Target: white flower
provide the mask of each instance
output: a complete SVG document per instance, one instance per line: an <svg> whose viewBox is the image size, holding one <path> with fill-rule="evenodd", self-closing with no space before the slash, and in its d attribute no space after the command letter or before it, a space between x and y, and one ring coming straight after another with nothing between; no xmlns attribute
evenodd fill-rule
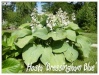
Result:
<svg viewBox="0 0 99 75"><path fill-rule="evenodd" d="M74 17L72 17L72 20L76 20L76 18Z"/></svg>
<svg viewBox="0 0 99 75"><path fill-rule="evenodd" d="M67 13L62 11L61 8L60 8L58 12L55 14L57 15L49 14L47 19L46 22L48 29L49 27L51 31L53 28L54 27L57 25L60 27L64 27L68 25L69 23L69 18L67 14Z"/></svg>
<svg viewBox="0 0 99 75"><path fill-rule="evenodd" d="M46 20L46 23L48 23L48 20Z"/></svg>
<svg viewBox="0 0 99 75"><path fill-rule="evenodd" d="M67 15L66 11L62 14Z"/></svg>
<svg viewBox="0 0 99 75"><path fill-rule="evenodd" d="M56 18L54 14L52 18L55 19Z"/></svg>
<svg viewBox="0 0 99 75"><path fill-rule="evenodd" d="M64 21L63 23L66 27L68 25L70 21L68 20L69 21Z"/></svg>
<svg viewBox="0 0 99 75"><path fill-rule="evenodd" d="M33 20L36 21L37 21L35 17Z"/></svg>
<svg viewBox="0 0 99 75"><path fill-rule="evenodd" d="M51 28L49 29L52 30L52 25L48 23L47 26L47 27Z"/></svg>
<svg viewBox="0 0 99 75"><path fill-rule="evenodd" d="M33 15L32 18L31 16L32 20L34 19Z"/></svg>
<svg viewBox="0 0 99 75"><path fill-rule="evenodd" d="M36 14L32 13L31 12L31 17Z"/></svg>
<svg viewBox="0 0 99 75"><path fill-rule="evenodd" d="M75 15L75 13L72 13L72 20L76 20Z"/></svg>
<svg viewBox="0 0 99 75"><path fill-rule="evenodd" d="M58 12L62 13L63 11L61 9L60 7Z"/></svg>
<svg viewBox="0 0 99 75"><path fill-rule="evenodd" d="M55 25L55 23L53 23L53 28Z"/></svg>
<svg viewBox="0 0 99 75"><path fill-rule="evenodd" d="M32 11L36 12L37 10L37 8L33 8L35 9Z"/></svg>
<svg viewBox="0 0 99 75"><path fill-rule="evenodd" d="M33 27L32 25L31 29L35 28Z"/></svg>

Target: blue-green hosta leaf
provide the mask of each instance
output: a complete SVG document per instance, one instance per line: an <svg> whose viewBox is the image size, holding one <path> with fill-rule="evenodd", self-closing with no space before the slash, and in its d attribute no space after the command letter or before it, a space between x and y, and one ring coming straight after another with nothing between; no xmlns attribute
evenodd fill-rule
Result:
<svg viewBox="0 0 99 75"><path fill-rule="evenodd" d="M33 36L35 36L44 40L47 40L48 38L48 34L47 36L48 32L46 28L42 28L37 30L33 33Z"/></svg>
<svg viewBox="0 0 99 75"><path fill-rule="evenodd" d="M27 36L26 36L22 38L19 38L17 42L14 44L16 45L20 48L22 48L26 45L32 40L33 40L33 36L31 35Z"/></svg>
<svg viewBox="0 0 99 75"><path fill-rule="evenodd" d="M85 57L88 57L90 52L90 48L91 44L87 37L85 37L81 35L77 36L77 43L81 45L81 47L80 48L83 53L84 58Z"/></svg>
<svg viewBox="0 0 99 75"><path fill-rule="evenodd" d="M77 51L71 47L70 46L66 52L64 52L64 54L66 59L70 62L71 62L75 61L78 57L78 51Z"/></svg>
<svg viewBox="0 0 99 75"><path fill-rule="evenodd" d="M62 53L60 54L55 54L54 57L55 59L53 60L57 63L52 65L64 65L65 63L65 57Z"/></svg>
<svg viewBox="0 0 99 75"><path fill-rule="evenodd" d="M53 66L57 65L55 66L60 65L66 64L65 63L65 58L63 54L55 54L55 56L52 52L52 51L51 47L47 47L49 48L45 48L43 51L43 53L40 59L44 65L48 65L46 64L48 63Z"/></svg>
<svg viewBox="0 0 99 75"><path fill-rule="evenodd" d="M76 39L76 35L75 31L71 30L66 30L67 36L68 39L72 41L75 41Z"/></svg>
<svg viewBox="0 0 99 75"><path fill-rule="evenodd" d="M47 64L45 63L50 63L51 57L53 56L51 47L46 47L48 48L44 48L43 51L42 55L40 59L45 66Z"/></svg>
<svg viewBox="0 0 99 75"><path fill-rule="evenodd" d="M24 36L32 34L31 30L27 29L20 29L22 30L17 30L12 33L11 36L16 36L17 38L24 37Z"/></svg>
<svg viewBox="0 0 99 75"><path fill-rule="evenodd" d="M60 30L58 28L58 31L57 29L55 33L54 31L49 33L48 36L53 38L53 40L56 40L54 41L59 40L65 39L67 34L66 35L66 31Z"/></svg>
<svg viewBox="0 0 99 75"><path fill-rule="evenodd" d="M19 29L21 29L25 28L30 27L30 23L26 23L21 25L20 24Z"/></svg>
<svg viewBox="0 0 99 75"><path fill-rule="evenodd" d="M75 30L79 29L78 25L72 22L71 22L67 25L74 30Z"/></svg>
<svg viewBox="0 0 99 75"><path fill-rule="evenodd" d="M30 46L32 45L27 45L23 50L22 57L26 65L32 64L36 62L37 62L38 58L40 57L43 52L43 48L44 49L41 45L34 46L36 45Z"/></svg>
<svg viewBox="0 0 99 75"><path fill-rule="evenodd" d="M9 59L3 61L2 66L2 72L5 73L18 73L21 69L21 65L19 61L13 58L9 58Z"/></svg>
<svg viewBox="0 0 99 75"><path fill-rule="evenodd" d="M67 50L69 46L70 45L66 42L60 41L55 41L52 45L52 49L54 50L51 50L55 53L61 53Z"/></svg>

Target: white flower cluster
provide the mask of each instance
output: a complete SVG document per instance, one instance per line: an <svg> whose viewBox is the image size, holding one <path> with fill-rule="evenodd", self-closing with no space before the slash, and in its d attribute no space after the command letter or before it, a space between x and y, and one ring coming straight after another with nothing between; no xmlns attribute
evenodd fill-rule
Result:
<svg viewBox="0 0 99 75"><path fill-rule="evenodd" d="M53 30L55 26L56 27L63 27L63 28L67 26L68 26L68 25L70 21L69 22L69 17L66 12L66 11L63 12L60 7L57 13L56 11L56 15L51 14L49 15L48 16L47 20L46 21L46 25L49 29L50 27L50 30ZM31 25L30 25L33 32L34 32L36 28L42 28L43 26L40 22L39 20L38 22L38 18L39 14L37 13L37 9L35 8L31 14L32 22L31 20ZM75 13L73 13L72 16L72 20L76 20L75 15Z"/></svg>
<svg viewBox="0 0 99 75"><path fill-rule="evenodd" d="M72 13L72 20L76 20L75 13Z"/></svg>
<svg viewBox="0 0 99 75"><path fill-rule="evenodd" d="M38 16L36 8L34 8L33 12L31 14L32 22L31 20L31 25L30 25L33 32L35 31L35 28L42 28L42 26L38 20L38 17L36 16Z"/></svg>
<svg viewBox="0 0 99 75"><path fill-rule="evenodd" d="M68 25L69 23L69 16L68 18L67 13L62 11L60 7L59 10L56 14L56 15L51 14L53 15L49 15L49 16L46 21L47 25L47 27L51 28L49 29L52 30L54 29L52 28L56 26L63 27L64 27Z"/></svg>
<svg viewBox="0 0 99 75"><path fill-rule="evenodd" d="M60 7L59 10L56 15L57 16L58 16L59 21L66 26L68 25L69 21L69 15L68 17L66 11L63 12Z"/></svg>
<svg viewBox="0 0 99 75"><path fill-rule="evenodd" d="M51 16L50 14L46 21L47 25L48 28L49 26L50 30L52 30L52 27L56 26L56 21L55 23L56 19L55 15L51 14Z"/></svg>

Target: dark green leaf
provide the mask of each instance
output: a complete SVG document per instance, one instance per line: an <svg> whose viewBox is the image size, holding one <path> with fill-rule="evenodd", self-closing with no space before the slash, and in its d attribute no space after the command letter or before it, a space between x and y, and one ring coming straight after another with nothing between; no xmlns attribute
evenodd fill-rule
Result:
<svg viewBox="0 0 99 75"><path fill-rule="evenodd" d="M14 42L16 38L16 36L11 36L11 37L7 39L7 45L9 46L13 46Z"/></svg>
<svg viewBox="0 0 99 75"><path fill-rule="evenodd" d="M3 60L2 67L2 72L5 73L18 73L20 71L21 67L21 65L19 61L13 58L10 58L8 59L4 61Z"/></svg>
<svg viewBox="0 0 99 75"><path fill-rule="evenodd" d="M59 41L54 41L53 45L52 43L52 49L54 50L51 50L55 53L59 53L63 52L67 50L69 46L67 42Z"/></svg>

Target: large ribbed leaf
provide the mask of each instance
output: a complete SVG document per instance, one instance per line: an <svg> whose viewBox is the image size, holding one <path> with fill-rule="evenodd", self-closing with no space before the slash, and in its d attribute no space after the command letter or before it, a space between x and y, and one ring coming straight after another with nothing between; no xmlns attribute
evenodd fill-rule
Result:
<svg viewBox="0 0 99 75"><path fill-rule="evenodd" d="M25 28L30 27L30 23L25 23L21 25L20 24L19 29L21 29Z"/></svg>
<svg viewBox="0 0 99 75"><path fill-rule="evenodd" d="M84 57L88 57L90 52L90 48L91 44L87 37L85 37L81 35L77 36L77 43L81 45L80 49L83 53Z"/></svg>
<svg viewBox="0 0 99 75"><path fill-rule="evenodd" d="M71 22L67 25L74 30L75 30L79 29L78 25L72 22Z"/></svg>
<svg viewBox="0 0 99 75"><path fill-rule="evenodd" d="M44 49L41 45L34 46L36 45L30 46L32 45L27 45L23 50L22 57L26 65L35 63L35 61L36 63L39 57L40 57L43 52L43 48Z"/></svg>
<svg viewBox="0 0 99 75"><path fill-rule="evenodd" d="M12 33L11 36L16 36L17 38L27 36L25 35L29 35L32 34L31 30L27 29L20 29L22 30L17 30Z"/></svg>
<svg viewBox="0 0 99 75"><path fill-rule="evenodd" d="M61 41L54 41L52 45L52 49L54 50L51 50L55 53L59 53L63 52L67 50L69 46L67 42Z"/></svg>
<svg viewBox="0 0 99 75"><path fill-rule="evenodd" d="M22 48L30 42L33 38L33 36L31 35L27 36L23 37L25 38L19 38L17 42L14 44L16 45L21 48Z"/></svg>
<svg viewBox="0 0 99 75"><path fill-rule="evenodd" d="M43 53L40 59L45 66L47 63L48 63L53 66L57 65L55 66L60 65L66 64L65 63L65 58L63 54L55 54L55 56L52 52L52 51L51 47L47 47L49 48L45 48L43 51Z"/></svg>
<svg viewBox="0 0 99 75"><path fill-rule="evenodd" d="M61 30L57 29L55 33L54 31L49 33L48 36L54 38L52 39L56 41L57 40L61 40L66 38L66 34L67 35L65 30Z"/></svg>
<svg viewBox="0 0 99 75"><path fill-rule="evenodd" d="M40 59L45 66L47 64L45 63L50 63L50 61L52 57L53 56L51 47L46 47L48 48L44 48L43 51L42 55Z"/></svg>
<svg viewBox="0 0 99 75"><path fill-rule="evenodd" d="M60 54L55 54L54 58L55 58L56 65L61 65L65 64L65 57L62 53ZM55 64L54 63L54 65L55 65Z"/></svg>
<svg viewBox="0 0 99 75"><path fill-rule="evenodd" d="M72 41L75 41L76 37L76 35L75 31L71 30L66 30L67 36L68 39Z"/></svg>
<svg viewBox="0 0 99 75"><path fill-rule="evenodd" d="M47 36L48 32L46 28L42 28L37 30L33 33L33 36L35 36L44 40L47 40L48 38L48 34Z"/></svg>
<svg viewBox="0 0 99 75"><path fill-rule="evenodd" d="M10 58L8 59L4 61L3 60L2 67L2 72L5 73L18 73L21 69L21 65L19 61L13 58Z"/></svg>
<svg viewBox="0 0 99 75"><path fill-rule="evenodd" d="M77 51L71 47L70 46L66 52L64 52L64 54L66 59L70 62L71 62L75 61L78 57L78 51Z"/></svg>
<svg viewBox="0 0 99 75"><path fill-rule="evenodd" d="M52 65L56 65L56 62L53 54L52 51L51 47L47 47L49 48L45 48L43 51L42 57L40 59L45 66L47 63L48 63Z"/></svg>

